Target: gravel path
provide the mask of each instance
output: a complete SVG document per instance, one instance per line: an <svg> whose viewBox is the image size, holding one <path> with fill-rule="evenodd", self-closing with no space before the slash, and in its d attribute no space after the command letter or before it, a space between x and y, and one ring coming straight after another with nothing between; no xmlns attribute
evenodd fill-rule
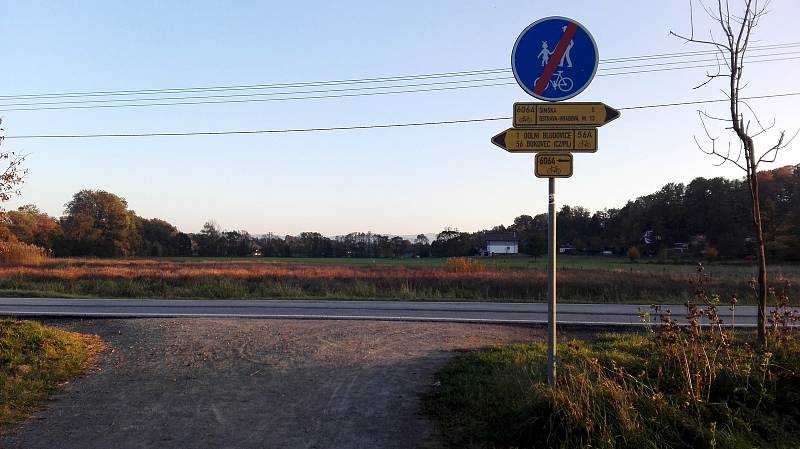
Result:
<svg viewBox="0 0 800 449"><path fill-rule="evenodd" d="M0 436L0 448L122 449L127 448L242 448L414 448L430 431L430 423L419 414L419 396L430 387L434 373L457 351L513 342L541 340L545 334L542 328L443 323L222 319L137 319L133 320L69 320L48 322L67 329L100 335L111 347L100 358L100 370L68 384L63 393L32 419Z"/></svg>

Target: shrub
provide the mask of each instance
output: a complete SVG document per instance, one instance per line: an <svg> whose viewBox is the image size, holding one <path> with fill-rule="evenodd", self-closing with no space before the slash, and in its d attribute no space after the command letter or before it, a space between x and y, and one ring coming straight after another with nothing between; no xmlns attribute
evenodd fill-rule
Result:
<svg viewBox="0 0 800 449"><path fill-rule="evenodd" d="M640 257L640 253L637 247L633 246L627 250L627 256L630 260L632 262L636 262Z"/></svg>
<svg viewBox="0 0 800 449"><path fill-rule="evenodd" d="M705 255L708 261L711 262L718 258L719 254L718 250L714 247L710 247L706 249Z"/></svg>
<svg viewBox="0 0 800 449"><path fill-rule="evenodd" d="M444 263L444 267L449 270L457 272L473 272L481 270L481 265L476 261L472 259L465 257L455 257L447 259Z"/></svg>
<svg viewBox="0 0 800 449"><path fill-rule="evenodd" d="M20 242L0 242L0 264L9 265L38 265L43 263L48 259L44 249L40 247Z"/></svg>

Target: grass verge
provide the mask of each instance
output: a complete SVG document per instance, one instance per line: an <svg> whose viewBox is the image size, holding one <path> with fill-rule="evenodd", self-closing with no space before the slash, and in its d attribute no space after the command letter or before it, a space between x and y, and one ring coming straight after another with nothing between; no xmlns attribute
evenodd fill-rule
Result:
<svg viewBox="0 0 800 449"><path fill-rule="evenodd" d="M798 448L800 440L800 344L785 342L766 353L755 352L749 340L752 336L741 337L724 350L709 352L709 347L695 353L711 356L712 372L672 352L678 348L647 334L604 334L593 342L575 341L559 346L559 368L557 389L550 389L546 383L546 357L544 344L506 346L460 355L439 373L435 389L425 400L425 410L438 421L439 433L433 447L470 448L750 448L755 447ZM687 388L684 370L694 381L693 388Z"/></svg>
<svg viewBox="0 0 800 449"><path fill-rule="evenodd" d="M90 367L94 357L104 346L99 337L70 332L42 325L33 321L0 320L0 428L23 420L35 412L41 403L60 388L69 379L80 374Z"/></svg>

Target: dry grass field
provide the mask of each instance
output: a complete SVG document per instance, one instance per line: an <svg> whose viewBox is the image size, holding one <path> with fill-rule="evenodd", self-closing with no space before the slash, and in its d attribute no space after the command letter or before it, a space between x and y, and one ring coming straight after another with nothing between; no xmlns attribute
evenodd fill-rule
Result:
<svg viewBox="0 0 800 449"><path fill-rule="evenodd" d="M525 258L509 263L454 259L438 262L381 263L374 261L339 259L335 260L217 259L186 258L182 259L54 259L33 266L0 266L0 296L17 296L168 298L309 298L538 301L546 296L545 270L542 262L524 263ZM559 277L559 296L562 301L585 302L625 302L648 303L681 302L693 295L694 287L690 280L698 275L692 265L629 264L617 260L607 263L565 258ZM708 290L719 294L723 302L736 293L740 303L751 303L749 267L714 265L706 269ZM773 282L782 279L791 281L790 293L795 293L800 277L798 267L777 267L773 272Z"/></svg>

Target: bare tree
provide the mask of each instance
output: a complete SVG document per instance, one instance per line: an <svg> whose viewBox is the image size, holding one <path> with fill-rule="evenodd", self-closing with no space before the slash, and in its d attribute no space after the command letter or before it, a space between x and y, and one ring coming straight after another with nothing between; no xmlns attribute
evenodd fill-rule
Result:
<svg viewBox="0 0 800 449"><path fill-rule="evenodd" d="M722 92L727 96L730 116L718 117L703 111L697 111L708 142L703 147L696 137L695 142L702 151L719 159L718 166L729 162L744 171L750 195L752 214L752 222L757 242L757 256L758 340L763 345L766 341L766 305L768 289L764 239L759 194L758 168L761 163L775 162L779 152L791 142L794 137L787 139L785 131L773 131L775 121L765 126L754 110L740 95L747 85L741 83L753 31L768 12L769 0L741 0L740 10L732 11L729 0L717 0L714 6L700 5L713 23L707 39L695 37L693 12L691 14L691 32L688 36L670 32L674 36L688 43L702 44L713 48L718 61L716 73L707 73L705 81L694 89L708 85L718 79L727 83ZM723 135L713 136L709 124L715 122L722 122L726 133L732 133L732 140L720 148L719 141ZM760 137L770 137L772 141L765 146L766 150L757 155L756 140ZM690 12L695 6L690 0ZM715 37L714 28L720 34Z"/></svg>

